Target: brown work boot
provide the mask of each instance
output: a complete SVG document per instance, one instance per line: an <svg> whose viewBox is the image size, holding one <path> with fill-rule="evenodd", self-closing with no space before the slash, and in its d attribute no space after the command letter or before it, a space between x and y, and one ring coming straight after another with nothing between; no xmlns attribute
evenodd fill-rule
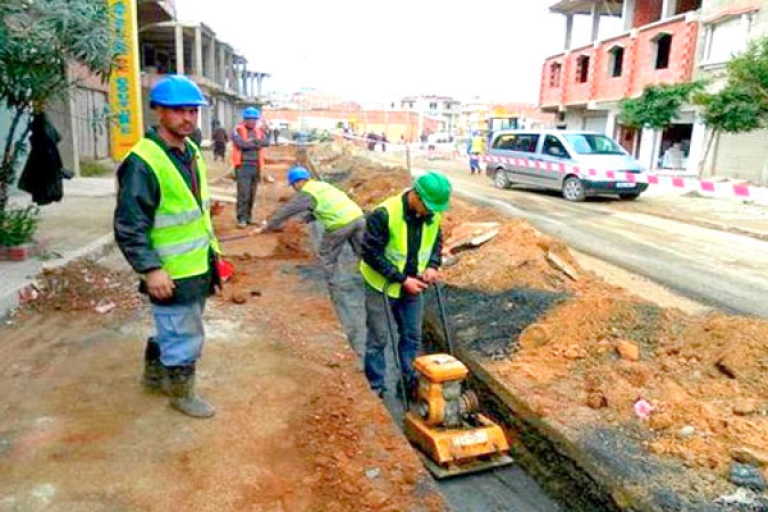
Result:
<svg viewBox="0 0 768 512"><path fill-rule="evenodd" d="M160 347L152 336L147 341L145 352L145 364L142 385L145 391L150 393L165 394L169 394L169 378L167 370L160 362Z"/></svg>
<svg viewBox="0 0 768 512"><path fill-rule="evenodd" d="M195 365L187 366L168 367L170 379L170 394L171 398L170 405L181 412L189 416L197 418L208 418L215 415L215 408L204 400L196 395L194 391L195 375Z"/></svg>

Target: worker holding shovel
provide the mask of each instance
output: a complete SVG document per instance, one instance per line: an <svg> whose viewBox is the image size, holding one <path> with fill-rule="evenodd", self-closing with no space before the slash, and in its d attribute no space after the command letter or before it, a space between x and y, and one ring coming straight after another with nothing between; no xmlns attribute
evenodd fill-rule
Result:
<svg viewBox="0 0 768 512"><path fill-rule="evenodd" d="M365 227L365 221L362 209L342 191L330 184L313 178L309 170L301 166L295 166L289 170L287 178L289 184L297 193L277 212L268 220L266 226L257 229L253 232L257 234L277 230L287 219L301 215L318 220L323 226L325 230L319 249L319 257L332 297L334 292L334 278L341 253L345 245L349 244L356 256L360 258L362 251L362 238Z"/></svg>
<svg viewBox="0 0 768 512"><path fill-rule="evenodd" d="M365 372L373 390L382 396L386 388L386 367L385 352L392 328L389 321L390 310L394 318L399 336L396 349L406 393L410 395L416 382L413 361L421 350L423 310L423 292L438 280L438 270L441 264L442 234L442 213L450 207L451 184L443 174L432 171L416 179L413 188L385 200L367 218L360 269L365 282L365 297L367 334L365 356Z"/></svg>

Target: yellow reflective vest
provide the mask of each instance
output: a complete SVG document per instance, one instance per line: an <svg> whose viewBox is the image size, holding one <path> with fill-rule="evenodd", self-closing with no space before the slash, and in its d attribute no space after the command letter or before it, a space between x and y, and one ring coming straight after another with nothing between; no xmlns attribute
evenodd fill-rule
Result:
<svg viewBox="0 0 768 512"><path fill-rule="evenodd" d="M332 232L342 227L363 216L363 211L358 205L343 192L332 185L327 183L315 180L308 180L300 190L307 193L315 199L316 204L313 214L323 225L326 231Z"/></svg>
<svg viewBox="0 0 768 512"><path fill-rule="evenodd" d="M471 138L470 153L475 154L480 154L484 153L485 149L485 142L482 136L475 136Z"/></svg>
<svg viewBox="0 0 768 512"><path fill-rule="evenodd" d="M214 234L210 213L210 198L207 180L207 170L200 150L192 143L198 176L202 207L198 202L177 168L165 150L154 141L148 138L143 138L130 151L144 160L154 173L160 186L160 202L155 212L154 223L149 232L150 244L159 256L164 270L174 279L197 276L208 272L210 263L209 252L212 248L216 253L220 253L220 246Z"/></svg>
<svg viewBox="0 0 768 512"><path fill-rule="evenodd" d="M405 220L405 212L403 196L399 195L385 200L379 207L385 208L388 213L388 225L389 239L385 249L385 258L401 272L405 271L408 249L408 226ZM426 269L439 234L442 217L440 213L433 213L432 222L423 224L421 235L421 240L417 260L417 271L420 276ZM400 297L402 285L398 283L389 283L385 277L375 270L362 259L360 265L360 270L365 280L370 286L379 291L384 291L386 286L387 295L396 299Z"/></svg>

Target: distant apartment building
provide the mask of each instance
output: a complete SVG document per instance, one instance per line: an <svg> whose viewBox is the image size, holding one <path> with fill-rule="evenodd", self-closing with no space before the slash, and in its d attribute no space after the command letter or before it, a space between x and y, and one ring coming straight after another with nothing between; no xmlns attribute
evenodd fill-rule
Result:
<svg viewBox="0 0 768 512"><path fill-rule="evenodd" d="M703 163L710 133L699 117L697 107L688 104L669 128L661 131L645 129L638 132L622 125L617 118L619 100L640 96L647 85L683 83L698 79L708 79L712 91L722 86L726 61L745 48L750 40L768 35L768 0L562 0L552 5L549 11L565 16L566 23L564 52L546 59L542 69L540 96L541 109L556 114L559 128L594 130L612 136L650 168L682 169L694 174L702 167L712 173L765 182L768 178L768 147L765 130L739 135L722 134ZM592 40L587 46L571 47L574 16L589 16L592 21ZM624 31L604 38L599 38L601 17L620 17Z"/></svg>
<svg viewBox="0 0 768 512"><path fill-rule="evenodd" d="M400 109L418 114L420 118L426 117L440 121L440 127L438 131L454 134L457 133L461 102L451 97L446 96L428 95L420 96L408 96L400 99Z"/></svg>
<svg viewBox="0 0 768 512"><path fill-rule="evenodd" d="M641 95L645 87L651 84L688 82L692 81L699 29L699 12L702 0L561 0L550 7L550 12L566 16L565 51L546 60L542 69L540 100L541 109L558 115L557 123L560 128L591 130L612 136L650 168L656 168L663 164L663 155L667 149L677 144L685 155L675 166L695 169L697 162L690 155L700 155L705 139L705 127L696 121L696 113L692 107L686 108L672 126L662 133L652 130L637 131L617 123L619 101ZM574 18L580 15L589 16L592 22L591 40L588 45L574 48L571 44ZM621 17L623 32L600 40L600 22L603 17Z"/></svg>
<svg viewBox="0 0 768 512"><path fill-rule="evenodd" d="M743 51L751 40L768 36L768 0L739 1L713 0L704 0L700 13L700 21L701 25L694 78L708 80L712 91L721 88L725 82L725 66L732 56ZM713 139L710 150L703 165L704 173L746 179L768 185L768 130L757 130L746 134L721 134Z"/></svg>

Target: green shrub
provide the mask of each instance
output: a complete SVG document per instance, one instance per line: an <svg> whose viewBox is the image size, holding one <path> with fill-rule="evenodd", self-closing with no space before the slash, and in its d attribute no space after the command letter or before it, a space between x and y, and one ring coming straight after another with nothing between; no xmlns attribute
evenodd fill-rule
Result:
<svg viewBox="0 0 768 512"><path fill-rule="evenodd" d="M93 177L109 175L113 173L113 168L109 162L103 162L91 160L82 160L80 163L80 175L84 177Z"/></svg>
<svg viewBox="0 0 768 512"><path fill-rule="evenodd" d="M40 220L40 209L35 205L30 205L26 207L8 207L4 212L0 212L0 245L8 247L14 247L29 242L36 231Z"/></svg>

